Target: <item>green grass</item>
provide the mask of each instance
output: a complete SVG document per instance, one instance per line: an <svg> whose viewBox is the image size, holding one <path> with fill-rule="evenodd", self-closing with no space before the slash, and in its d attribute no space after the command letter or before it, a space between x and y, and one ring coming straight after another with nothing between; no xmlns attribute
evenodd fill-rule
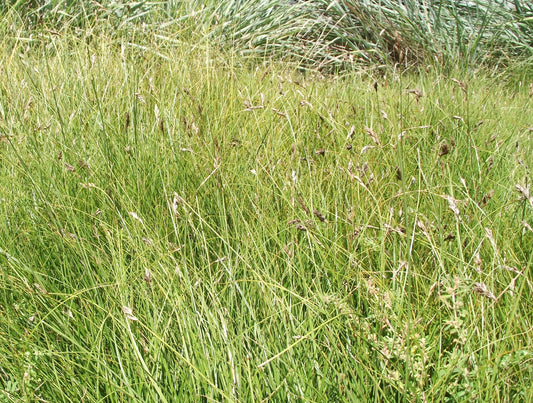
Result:
<svg viewBox="0 0 533 403"><path fill-rule="evenodd" d="M51 0L7 0L0 8L0 13L9 9L20 20L39 30L44 26L54 31L70 28L86 30L105 23L115 31L143 23L144 29L162 37L173 36L176 31L181 31L180 39L199 33L207 35L211 43L225 50L232 49L249 58L261 59L266 56L295 61L303 67L332 72L369 65L399 65L405 68L415 65L435 65L465 69L475 68L482 64L499 70L503 67L531 72L533 64L533 4L527 0L401 0L256 0L120 1L103 0L95 1Z"/></svg>
<svg viewBox="0 0 533 403"><path fill-rule="evenodd" d="M465 401L530 401L533 397L532 309L533 241L532 156L532 99L530 83L473 70L398 73L393 67L327 77L268 60L258 64L224 52L185 25L164 40L148 28L123 25L112 31L108 20L96 23L80 37L72 29L27 31L14 16L12 24L2 23L0 102L0 402L21 401ZM181 40L197 34L198 41Z"/></svg>

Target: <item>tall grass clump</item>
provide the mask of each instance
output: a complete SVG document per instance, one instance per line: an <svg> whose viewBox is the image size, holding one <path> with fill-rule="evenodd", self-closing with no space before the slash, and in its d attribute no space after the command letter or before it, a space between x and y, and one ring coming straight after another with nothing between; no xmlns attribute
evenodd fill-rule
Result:
<svg viewBox="0 0 533 403"><path fill-rule="evenodd" d="M398 63L408 65L419 63L437 63L448 65L474 66L480 63L494 64L518 59L531 61L533 54L533 7L530 2L482 0L472 1L430 1L424 0L386 1L354 1L350 0L334 1L317 0L302 2L270 2L242 1L224 2L223 31L234 33L234 39L250 50L267 47L274 52L296 54L316 64L333 67L348 66L358 63ZM265 10L276 17L266 18ZM246 31L242 33L241 26L246 27Z"/></svg>
<svg viewBox="0 0 533 403"><path fill-rule="evenodd" d="M502 59L513 58L530 59L533 55L532 31L533 27L533 9L530 2L519 2L483 0L473 1L433 1L407 0L401 2L345 1L327 5L331 11L333 36L337 36L343 45L355 49L376 47L381 50L386 60L401 63L410 63L422 60L428 62L469 66L482 62L496 63ZM370 43L362 46L352 42L351 38L359 38L358 32L365 32Z"/></svg>
<svg viewBox="0 0 533 403"><path fill-rule="evenodd" d="M163 2L146 0L126 2L104 1L78 2L66 0L55 0L23 2L13 0L1 6L3 10L10 10L34 27L51 27L91 29L95 22L105 20L116 29L133 24L163 38L174 37L178 32L181 40L196 40L199 33L222 49L236 51L240 54L258 59L273 57L294 61L303 67L334 71L361 67L369 64L411 66L441 65L447 67L475 68L482 65L498 68L502 66L520 65L522 71L530 70L533 58L533 4L524 0L475 0L469 1L443 0L364 1L344 0L275 0L175 1Z"/></svg>

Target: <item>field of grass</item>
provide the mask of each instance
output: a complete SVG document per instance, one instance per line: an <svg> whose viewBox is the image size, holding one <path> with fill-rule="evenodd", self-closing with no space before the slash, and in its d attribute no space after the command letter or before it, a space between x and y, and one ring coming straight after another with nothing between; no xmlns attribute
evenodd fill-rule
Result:
<svg viewBox="0 0 533 403"><path fill-rule="evenodd" d="M12 16L0 24L0 190L0 402L37 401L161 401L531 401L533 397L533 176L533 82L484 69L441 69L434 65L402 72L391 64L332 75L269 59L257 62L213 44L207 35L184 30L162 37L145 25L110 27L109 19L77 32L78 27L25 30L23 23Z"/></svg>

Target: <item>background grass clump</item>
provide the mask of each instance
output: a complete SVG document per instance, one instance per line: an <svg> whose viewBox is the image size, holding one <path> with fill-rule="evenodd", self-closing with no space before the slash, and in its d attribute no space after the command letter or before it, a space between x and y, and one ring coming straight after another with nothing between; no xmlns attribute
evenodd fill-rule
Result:
<svg viewBox="0 0 533 403"><path fill-rule="evenodd" d="M0 11L13 13L24 23L35 29L46 27L61 31L67 29L93 29L104 22L114 30L120 32L124 27L141 25L164 39L179 31L181 39L190 40L200 33L222 49L231 49L246 57L261 58L273 56L296 62L305 67L331 71L345 70L370 64L411 66L437 64L442 66L468 68L482 64L495 68L512 66L520 71L531 70L533 58L533 4L525 0L475 0L471 1L411 0L396 1L354 0L236 0L214 1L209 0L177 1L92 1L48 0L22 1L10 0L0 7Z"/></svg>
<svg viewBox="0 0 533 403"><path fill-rule="evenodd" d="M509 81L504 68L422 68L410 59L411 72L401 72L392 64L334 75L269 58L243 58L244 47L225 47L210 38L234 10L222 4L203 29L192 28L190 18L201 20L214 5L195 10L171 1L166 7L147 2L116 5L95 3L46 2L28 12L20 1L3 14L0 70L4 79L0 84L0 401L186 401L190 400L421 401L528 401L532 399L532 331L533 197L531 193L532 134L532 88L522 56L515 57L522 73ZM181 9L185 17L170 24L170 10Z"/></svg>

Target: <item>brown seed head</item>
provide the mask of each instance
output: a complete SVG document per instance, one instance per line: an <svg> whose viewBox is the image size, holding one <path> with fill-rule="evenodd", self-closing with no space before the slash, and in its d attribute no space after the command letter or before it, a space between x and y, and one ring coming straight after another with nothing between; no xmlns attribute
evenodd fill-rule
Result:
<svg viewBox="0 0 533 403"><path fill-rule="evenodd" d="M449 154L450 150L450 148L447 142L445 140L441 145L439 153L439 157L441 157L445 155Z"/></svg>
<svg viewBox="0 0 533 403"><path fill-rule="evenodd" d="M477 282L473 284L473 291L478 294L487 298L495 301L497 300L496 296L492 293L484 283L477 283Z"/></svg>
<svg viewBox="0 0 533 403"><path fill-rule="evenodd" d="M327 222L327 221L323 214L321 214L318 210L314 210L313 213L321 222Z"/></svg>
<svg viewBox="0 0 533 403"><path fill-rule="evenodd" d="M130 116L129 112L126 112L125 116L125 120L124 129L125 131L128 130L128 129L130 125Z"/></svg>

